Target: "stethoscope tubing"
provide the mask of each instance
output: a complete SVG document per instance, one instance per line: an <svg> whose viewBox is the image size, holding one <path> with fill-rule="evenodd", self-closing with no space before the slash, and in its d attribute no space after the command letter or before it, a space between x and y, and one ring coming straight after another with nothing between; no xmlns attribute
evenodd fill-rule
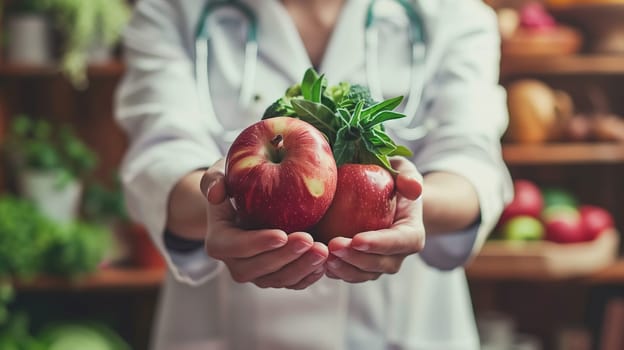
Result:
<svg viewBox="0 0 624 350"><path fill-rule="evenodd" d="M211 95L208 74L210 33L208 32L207 19L216 9L231 6L240 12L248 22L247 39L245 45L243 75L238 104L243 107L249 106L253 98L253 91L257 67L258 50L257 33L257 19L251 8L247 5L237 0L219 0L208 2L201 14L196 34L195 53L195 71L198 96L202 112L208 115L211 131L226 141L234 141L240 130L227 131L217 119ZM426 53L426 40L423 24L412 4L405 0L394 0L406 11L410 25L409 39L411 46L410 88L406 104L403 112L410 118L415 118L419 112L424 86L424 72ZM367 11L365 26L365 70L369 89L373 98L379 101L383 100L379 67L379 38L378 31L374 25L374 7L377 0L372 0ZM397 136L406 141L413 141L421 139L436 125L431 120L425 119L417 126L409 125L393 130Z"/></svg>

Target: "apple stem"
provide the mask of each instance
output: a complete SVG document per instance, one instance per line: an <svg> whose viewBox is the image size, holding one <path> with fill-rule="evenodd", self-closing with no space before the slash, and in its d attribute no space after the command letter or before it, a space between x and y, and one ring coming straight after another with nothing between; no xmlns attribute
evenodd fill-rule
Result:
<svg viewBox="0 0 624 350"><path fill-rule="evenodd" d="M281 135L277 135L271 140L271 144L275 147L279 147L283 140L283 136Z"/></svg>
<svg viewBox="0 0 624 350"><path fill-rule="evenodd" d="M273 148L270 152L272 161L277 164L281 162L284 157L283 139L283 135L276 135L270 142L273 147Z"/></svg>

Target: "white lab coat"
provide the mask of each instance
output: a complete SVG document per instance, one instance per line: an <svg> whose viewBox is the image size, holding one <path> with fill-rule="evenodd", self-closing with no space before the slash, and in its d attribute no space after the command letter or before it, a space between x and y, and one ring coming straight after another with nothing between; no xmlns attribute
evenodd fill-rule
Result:
<svg viewBox="0 0 624 350"><path fill-rule="evenodd" d="M419 113L408 118L416 124L425 116L433 116L440 124L420 141L396 140L411 147L415 154L413 160L422 173L439 170L462 174L475 186L481 204L480 223L461 232L427 236L425 251L406 259L400 273L357 285L325 278L303 291L260 289L251 284L236 284L221 263L209 258L203 251L182 255L167 251L162 241L168 193L179 178L195 169L207 167L225 154L230 144L220 133L210 132L210 116L200 111L194 76L194 33L204 0L141 0L124 35L128 69L117 97L117 117L132 141L121 171L131 216L145 223L172 270L165 283L153 336L154 350L224 349L423 349L478 349L478 338L462 264L480 247L511 194L509 177L501 160L499 140L507 124L503 89L497 86L499 46L495 16L480 0L417 0L428 35L424 96ZM237 106L243 60L241 26L236 19L210 22L214 41L209 72L212 98L218 119L227 129L239 129L259 119L265 107L299 79L311 64L295 26L278 0L246 0L257 14L259 51L255 90L258 100L246 110ZM320 68L333 83L344 80L366 84L363 24L368 0L347 0ZM400 10L392 15L394 25L382 30L379 51L385 96L408 95L410 68L404 14ZM403 121L387 124L388 129L403 127Z"/></svg>

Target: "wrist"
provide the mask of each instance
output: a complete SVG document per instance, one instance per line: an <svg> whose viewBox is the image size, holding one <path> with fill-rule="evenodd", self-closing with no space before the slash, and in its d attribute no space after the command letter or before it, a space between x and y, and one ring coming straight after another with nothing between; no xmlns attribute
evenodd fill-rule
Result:
<svg viewBox="0 0 624 350"><path fill-rule="evenodd" d="M175 236L190 241L203 241L205 235L207 222L206 215L207 200L200 189L200 182L204 172L203 170L198 170L188 174L178 181L170 193L168 201L168 205L166 227L171 233L175 232Z"/></svg>
<svg viewBox="0 0 624 350"><path fill-rule="evenodd" d="M476 191L470 182L462 176L450 173L440 172L435 172L424 175L423 198L423 218L427 233L439 233L459 231L468 227L475 223L479 219L480 211L479 201Z"/></svg>

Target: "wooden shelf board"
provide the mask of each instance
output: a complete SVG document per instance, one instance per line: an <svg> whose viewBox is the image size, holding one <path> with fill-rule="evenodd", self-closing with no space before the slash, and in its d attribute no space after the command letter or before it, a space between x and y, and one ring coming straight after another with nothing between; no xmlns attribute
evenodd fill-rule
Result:
<svg viewBox="0 0 624 350"><path fill-rule="evenodd" d="M503 56L501 63L501 77L507 77L517 75L537 74L540 75L568 75L572 74L581 75L606 75L619 74L624 75L624 58L620 55L568 55L564 56L527 57L511 56Z"/></svg>
<svg viewBox="0 0 624 350"><path fill-rule="evenodd" d="M507 144L503 145L503 156L507 164L512 165L555 164L582 164L589 163L593 164L606 163L615 163L624 162L624 143L549 143L545 144Z"/></svg>
<svg viewBox="0 0 624 350"><path fill-rule="evenodd" d="M21 291L72 290L118 290L154 288L159 287L164 279L165 274L165 270L161 269L127 268L105 268L92 275L74 279L69 279L57 277L46 277L48 276L37 277L32 280L19 280L13 282L16 289Z"/></svg>
<svg viewBox="0 0 624 350"><path fill-rule="evenodd" d="M624 284L624 258L616 262L610 266L594 274L588 278L588 282L595 284L611 284L609 283L618 284Z"/></svg>
<svg viewBox="0 0 624 350"><path fill-rule="evenodd" d="M14 78L44 77L57 75L61 73L58 66L50 65L24 65L0 63L0 77ZM89 65L88 70L88 75L91 77L105 77L109 76L114 77L122 75L125 69L123 63L116 61L111 63Z"/></svg>
<svg viewBox="0 0 624 350"><path fill-rule="evenodd" d="M125 290L159 288L165 278L165 271L160 269L118 268L106 268L93 275L74 280L56 277L40 277L27 281L14 281L15 288L19 291L48 291L52 290L71 291ZM545 282L561 281L567 279L550 276L547 274L515 275L498 271L488 271L483 269L475 270L469 267L465 270L470 281L512 281ZM575 278L578 282L588 284L624 284L624 259L622 258L606 268L587 277Z"/></svg>
<svg viewBox="0 0 624 350"><path fill-rule="evenodd" d="M468 267L466 273L469 280L476 281L507 282L546 282L569 281L575 281L579 283L591 285L608 284L624 285L624 257L605 268L588 276L570 278L554 277L545 273L536 273L532 275L516 275L508 273L502 273L499 271L488 271L484 269L475 270Z"/></svg>
<svg viewBox="0 0 624 350"><path fill-rule="evenodd" d="M530 281L539 282L576 281L586 284L592 284L610 282L624 284L624 258L618 258L618 249L621 235L615 230L608 230L592 241L567 244L560 244L547 241L514 242L501 240L489 241L484 245L480 253L467 267L467 274L473 281Z"/></svg>

